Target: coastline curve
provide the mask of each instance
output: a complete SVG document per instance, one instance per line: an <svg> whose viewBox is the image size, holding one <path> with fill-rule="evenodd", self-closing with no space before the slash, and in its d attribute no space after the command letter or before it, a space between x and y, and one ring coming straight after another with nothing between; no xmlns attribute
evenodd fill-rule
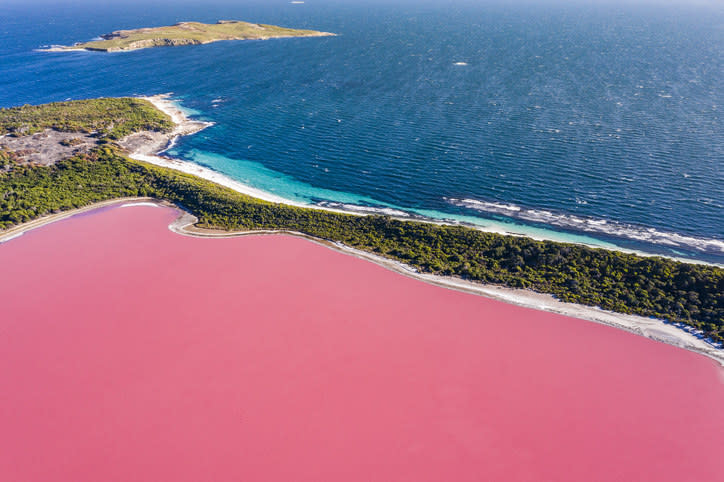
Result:
<svg viewBox="0 0 724 482"><path fill-rule="evenodd" d="M549 295L535 292L531 290L510 288L489 284L477 283L455 278L422 273L409 265L335 242L328 241L295 231L278 230L226 231L196 227L198 219L180 206L150 197L115 198L73 210L47 216L19 225L0 233L0 245L35 229L79 214L88 213L98 209L117 206L128 207L153 205L176 209L179 215L167 228L178 235L203 238L231 238L249 236L291 236L301 238L341 253L371 262L396 273L439 287L476 295L513 305L548 312L605 325L703 355L714 361L724 370L724 349L718 348L686 331L662 320L612 312L595 307L560 301Z"/></svg>

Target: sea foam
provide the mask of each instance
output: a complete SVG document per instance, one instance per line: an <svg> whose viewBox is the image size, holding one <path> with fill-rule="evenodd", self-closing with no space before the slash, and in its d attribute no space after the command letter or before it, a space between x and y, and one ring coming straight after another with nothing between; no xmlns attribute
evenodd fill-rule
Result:
<svg viewBox="0 0 724 482"><path fill-rule="evenodd" d="M724 254L724 241L720 240L694 237L672 232L667 232L648 227L634 225L611 220L593 218L555 212L547 210L526 208L512 204L507 204L496 202L489 202L472 199L462 199L446 198L448 202L456 206L472 209L477 211L503 215L530 222L541 223L591 233L595 233L659 245L691 249L706 253L719 254Z"/></svg>
<svg viewBox="0 0 724 482"><path fill-rule="evenodd" d="M403 211L387 207L369 206L358 205L327 201L323 201L316 204L319 206L362 214L376 214L397 217L410 217L410 214Z"/></svg>

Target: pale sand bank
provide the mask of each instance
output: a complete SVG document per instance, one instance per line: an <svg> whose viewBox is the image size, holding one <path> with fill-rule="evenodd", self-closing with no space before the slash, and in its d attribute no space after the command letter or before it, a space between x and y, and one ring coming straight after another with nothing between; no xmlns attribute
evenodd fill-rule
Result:
<svg viewBox="0 0 724 482"><path fill-rule="evenodd" d="M80 51L85 52L89 52L89 50L81 48L76 48L68 47L68 48L60 46L53 46L46 48L38 48L33 51L40 52L75 52Z"/></svg>

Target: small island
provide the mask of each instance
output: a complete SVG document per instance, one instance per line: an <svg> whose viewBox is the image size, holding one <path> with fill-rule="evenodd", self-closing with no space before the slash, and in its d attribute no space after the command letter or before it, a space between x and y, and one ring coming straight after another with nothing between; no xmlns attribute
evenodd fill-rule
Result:
<svg viewBox="0 0 724 482"><path fill-rule="evenodd" d="M76 44L72 46L55 46L48 50L53 51L84 50L110 52L135 50L154 47L191 45L205 44L225 40L261 40L273 38L307 37L332 36L336 34L325 32L287 28L276 26L252 23L234 20L221 20L214 24L208 24L197 22L180 22L172 26L168 26L115 31L109 34L100 35L100 39Z"/></svg>

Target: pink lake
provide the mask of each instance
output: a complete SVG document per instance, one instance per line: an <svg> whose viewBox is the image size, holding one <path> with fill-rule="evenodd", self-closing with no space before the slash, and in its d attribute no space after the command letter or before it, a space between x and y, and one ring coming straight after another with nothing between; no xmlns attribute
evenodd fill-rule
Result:
<svg viewBox="0 0 724 482"><path fill-rule="evenodd" d="M166 227L178 214L170 208L136 207L106 209L51 224L0 245L0 481L576 481L723 481L724 383L723 369L702 356L601 325L519 307L429 285L301 239L284 236L253 236L231 239L199 239L173 234Z"/></svg>

